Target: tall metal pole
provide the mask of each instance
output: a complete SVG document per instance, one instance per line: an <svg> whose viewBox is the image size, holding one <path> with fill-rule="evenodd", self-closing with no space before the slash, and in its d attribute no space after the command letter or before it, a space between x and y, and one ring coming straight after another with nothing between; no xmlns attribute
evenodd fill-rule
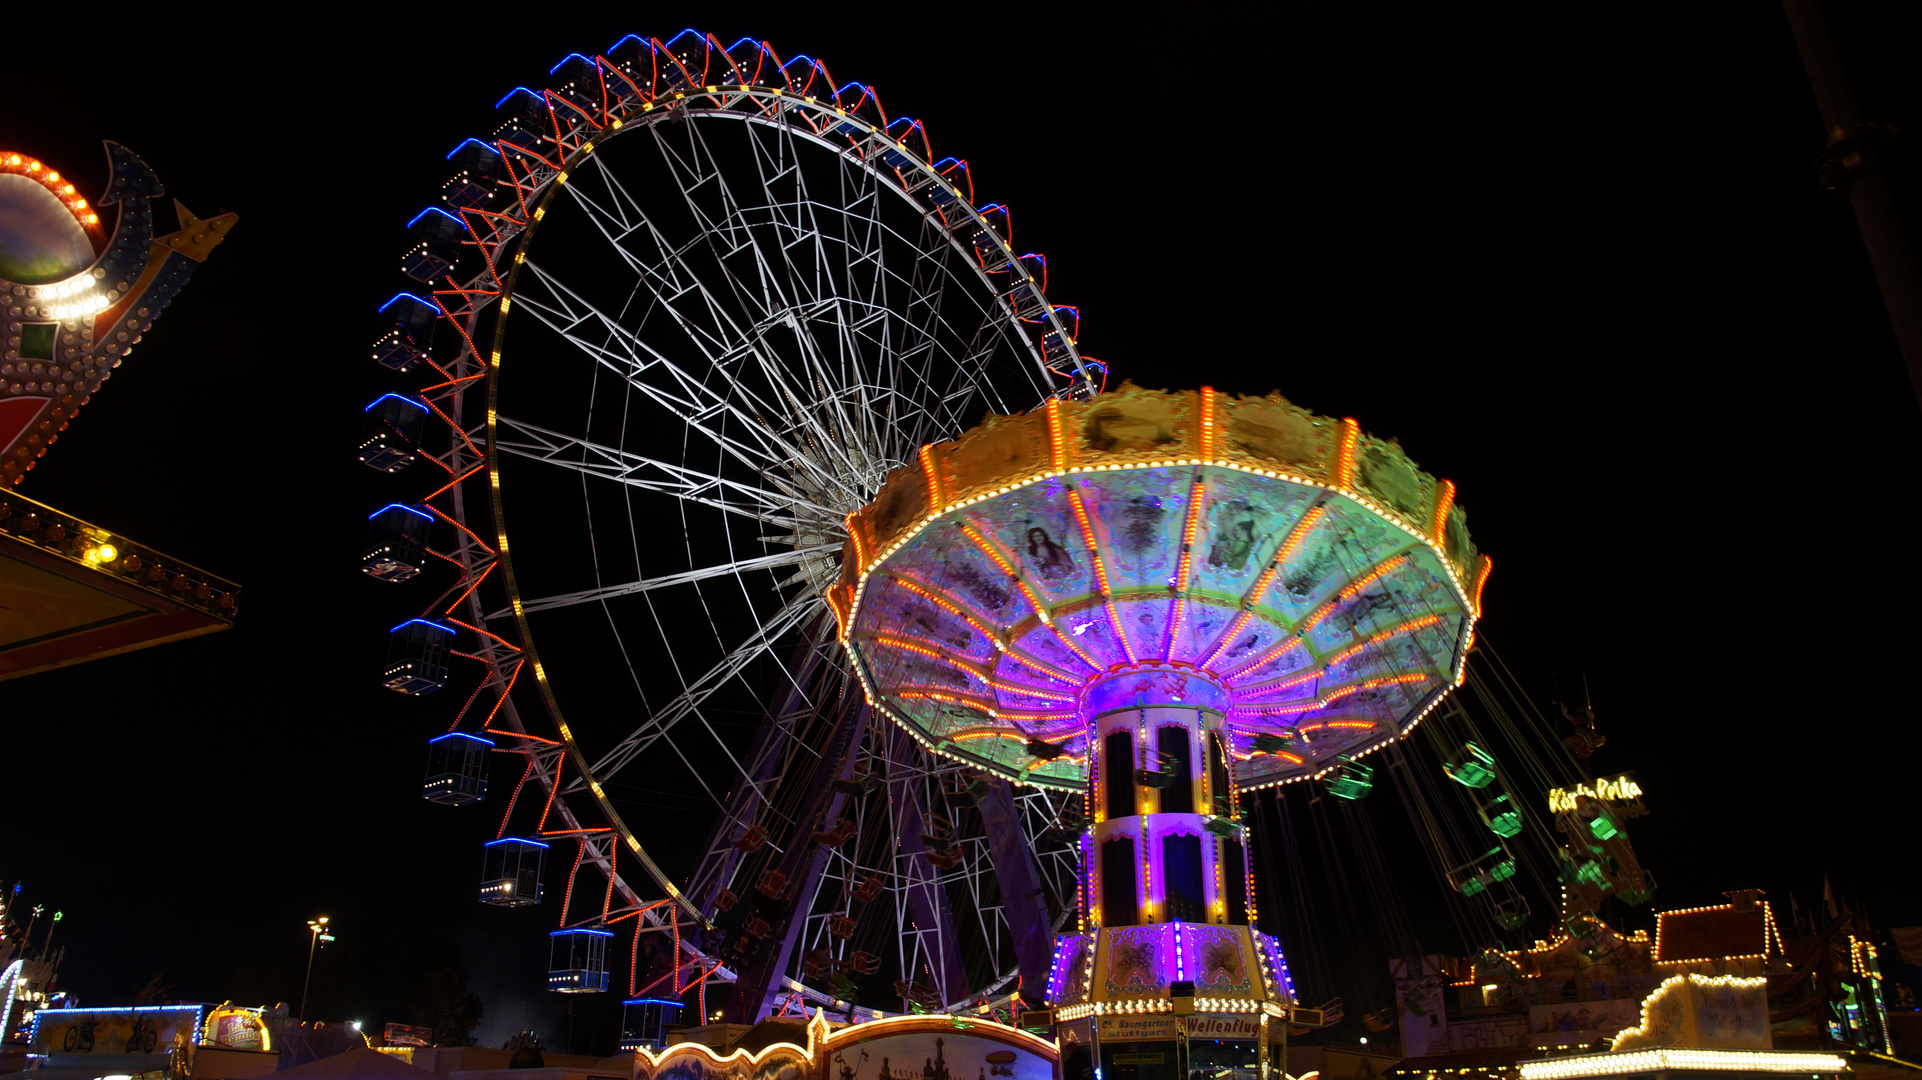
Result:
<svg viewBox="0 0 1922 1080"><path fill-rule="evenodd" d="M1827 132L1831 152L1842 159L1848 174L1848 194L1918 401L1922 406L1922 284L1887 185L1872 132L1865 127L1818 0L1782 0Z"/></svg>
<svg viewBox="0 0 1922 1080"><path fill-rule="evenodd" d="M310 924L310 949L303 986L303 990L298 1019L304 1022L314 956L319 934L319 928Z"/></svg>

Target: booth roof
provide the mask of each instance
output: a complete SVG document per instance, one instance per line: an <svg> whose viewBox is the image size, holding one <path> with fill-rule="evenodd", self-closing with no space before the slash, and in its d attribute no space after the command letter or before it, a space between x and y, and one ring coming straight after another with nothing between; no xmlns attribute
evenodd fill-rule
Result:
<svg viewBox="0 0 1922 1080"><path fill-rule="evenodd" d="M436 1074L370 1048L358 1048L273 1073L274 1080L417 1080L438 1079Z"/></svg>

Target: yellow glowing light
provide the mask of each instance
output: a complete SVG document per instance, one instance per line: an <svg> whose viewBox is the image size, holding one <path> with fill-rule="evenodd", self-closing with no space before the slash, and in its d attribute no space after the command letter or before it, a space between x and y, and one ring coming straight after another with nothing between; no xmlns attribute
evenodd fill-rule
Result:
<svg viewBox="0 0 1922 1080"><path fill-rule="evenodd" d="M89 550L86 554L86 560L97 564L111 562L117 558L119 553L112 544L102 544Z"/></svg>

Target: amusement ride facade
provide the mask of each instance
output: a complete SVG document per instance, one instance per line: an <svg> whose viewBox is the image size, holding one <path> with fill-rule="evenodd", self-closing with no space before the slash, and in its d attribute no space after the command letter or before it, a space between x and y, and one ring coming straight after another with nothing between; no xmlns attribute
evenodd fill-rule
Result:
<svg viewBox="0 0 1922 1080"><path fill-rule="evenodd" d="M71 177L30 155L0 148L0 680L229 628L238 608L238 585L17 492L18 488L120 366L238 219L231 213L200 220L176 200L177 230L158 232L153 205L166 191L148 163L122 145L106 142L109 178L104 194L90 203ZM101 220L108 207L114 215L110 233Z"/></svg>
<svg viewBox="0 0 1922 1080"><path fill-rule="evenodd" d="M605 991L618 932L632 995L674 998L731 981L730 1021L817 1007L855 1019L904 1010L1008 1009L1050 1001L1088 1044L1122 1018L1173 1012L1302 1022L1279 946L1256 930L1242 794L1307 778L1356 795L1371 783L1363 756L1406 735L1460 680L1488 564L1471 543L1452 485L1423 474L1392 444L1279 399L1105 388L1105 368L1077 351L1078 312L1045 298L1046 259L1014 248L1007 207L978 204L966 161L934 155L921 122L885 114L872 87L833 81L822 62L688 32L666 41L628 36L603 55L566 57L548 89L515 88L494 135L455 146L441 202L415 217L401 269L418 283L381 306L373 358L421 384L370 403L362 462L432 480L372 514L363 570L390 583L436 573L434 601L392 629L384 685L414 695L457 686L461 708L431 745L425 797L454 805L483 799L491 753L523 765L484 863L483 902L535 904L548 855L568 860L549 987ZM693 811L709 829L705 846L680 858Z"/></svg>
<svg viewBox="0 0 1922 1080"><path fill-rule="evenodd" d="M1353 421L1321 419L1278 398L1236 399L1214 392L1154 393L1127 386L1083 403L1052 399L1026 416L994 416L956 441L929 446L850 521L841 579L830 591L848 652L871 703L933 751L1031 785L1073 785L1086 799L1080 932L1060 938L1047 987L1065 1049L1114 1070L1116 1055L1155 1053L1146 1043L1202 1032L1255 1041L1266 1065L1270 1023L1302 1020L1278 942L1253 929L1252 869L1240 809L1244 791L1319 775L1351 788L1372 782L1358 757L1416 725L1459 680L1488 563L1472 546L1450 484L1420 473L1394 445L1363 436Z"/></svg>

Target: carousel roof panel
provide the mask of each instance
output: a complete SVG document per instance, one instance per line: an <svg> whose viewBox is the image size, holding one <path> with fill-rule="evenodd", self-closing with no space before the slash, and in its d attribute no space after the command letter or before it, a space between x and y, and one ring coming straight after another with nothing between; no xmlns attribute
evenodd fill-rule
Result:
<svg viewBox="0 0 1922 1080"><path fill-rule="evenodd" d="M896 471L870 507L850 517L842 576L829 593L871 700L930 747L1020 780L1067 786L1083 783L1085 751L1075 708L1078 689L1096 674L1144 663L1187 665L1207 673L1232 692L1226 719L1244 787L1307 776L1401 734L1457 682L1488 564L1473 547L1452 485L1421 473L1394 444L1363 435L1353 423L1314 416L1276 397L1234 399L1208 391L1168 394L1127 387L1085 403L1057 402L1026 416L992 417L957 441L924 448L917 466Z"/></svg>

